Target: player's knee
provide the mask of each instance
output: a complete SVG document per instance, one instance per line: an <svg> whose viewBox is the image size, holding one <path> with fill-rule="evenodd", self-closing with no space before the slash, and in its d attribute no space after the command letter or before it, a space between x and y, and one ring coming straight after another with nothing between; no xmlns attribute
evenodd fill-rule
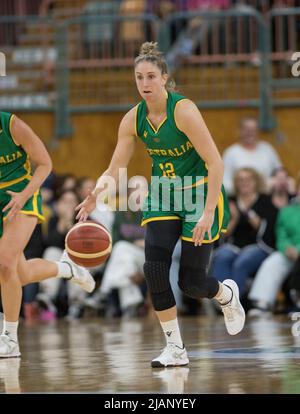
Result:
<svg viewBox="0 0 300 414"><path fill-rule="evenodd" d="M1 255L0 253L0 279L3 283L4 282L9 278L10 278L16 269L16 267L15 258L14 258L7 254L2 253Z"/></svg>
<svg viewBox="0 0 300 414"><path fill-rule="evenodd" d="M204 298L209 297L209 290L206 281L206 270L187 268L181 268L179 274L179 278L178 285L182 292L188 296L195 299L200 299Z"/></svg>
<svg viewBox="0 0 300 414"><path fill-rule="evenodd" d="M144 271L145 277L149 291L151 295L153 306L156 311L162 311L170 308L175 306L175 301L173 293L171 287L169 279L169 264L165 262L155 261L146 261L144 265Z"/></svg>

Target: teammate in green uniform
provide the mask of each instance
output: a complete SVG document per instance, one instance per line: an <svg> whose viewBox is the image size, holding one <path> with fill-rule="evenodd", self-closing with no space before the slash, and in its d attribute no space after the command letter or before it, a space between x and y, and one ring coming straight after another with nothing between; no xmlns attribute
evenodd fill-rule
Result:
<svg viewBox="0 0 300 414"><path fill-rule="evenodd" d="M136 82L142 101L125 115L120 124L117 145L108 169L101 175L94 190L77 208L78 212L77 218L84 221L95 207L97 198L103 196L103 189L109 175L118 181L119 169L127 166L134 151L136 140L140 139L144 142L147 151L152 159L152 177L148 195L144 208L143 224L147 224L144 273L152 299L153 305L165 335L167 345L161 355L152 361L152 367L159 367L185 365L189 363L178 325L176 306L169 279L169 272L173 250L179 238L183 239L178 284L184 293L194 298L215 298L221 305L229 334L234 335L242 330L245 320L245 313L240 303L238 288L233 280L228 279L221 283L207 275L207 271L213 243L226 228L229 218L229 213L226 196L222 186L223 164L219 153L199 111L194 103L173 91L172 82L169 78L166 63L156 44L148 42L142 45L140 54L135 61L135 74Z"/></svg>
<svg viewBox="0 0 300 414"><path fill-rule="evenodd" d="M52 262L40 259L26 260L23 252L31 236L38 221L43 221L41 194L39 188L50 172L52 167L52 163L47 151L42 142L27 124L12 114L0 111L0 248L0 277L2 305L4 314L3 329L0 338L0 358L20 356L17 334L18 323L22 294L22 285L40 281L52 277L61 277L70 279L89 292L94 289L95 283L92 277L87 270L76 265L64 254L60 262ZM33 174L31 172L30 159L35 163L35 170Z"/></svg>

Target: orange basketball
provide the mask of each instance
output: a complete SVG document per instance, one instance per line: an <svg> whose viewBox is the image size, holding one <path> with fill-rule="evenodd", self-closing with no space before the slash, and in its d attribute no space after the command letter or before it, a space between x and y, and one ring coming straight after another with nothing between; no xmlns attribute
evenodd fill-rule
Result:
<svg viewBox="0 0 300 414"><path fill-rule="evenodd" d="M72 227L66 235L65 246L67 252L72 261L81 266L88 268L97 266L105 262L108 258L112 249L112 241L111 236L107 229L103 225L93 221L87 221L78 223Z"/></svg>

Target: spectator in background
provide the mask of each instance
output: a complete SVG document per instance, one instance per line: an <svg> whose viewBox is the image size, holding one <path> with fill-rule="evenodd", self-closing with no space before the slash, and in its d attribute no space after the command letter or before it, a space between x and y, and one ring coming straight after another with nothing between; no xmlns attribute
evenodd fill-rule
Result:
<svg viewBox="0 0 300 414"><path fill-rule="evenodd" d="M146 5L146 14L153 14L159 17L162 21L166 20L171 13L175 13L181 11L186 11L186 0L167 0L163 1L159 0L147 0ZM178 35L186 25L186 18L176 18L174 21L170 22L169 26L167 30L170 30L171 40L172 44L176 39ZM156 37L155 30L152 23L146 21L146 38L152 38ZM162 23L160 30L160 34L161 38L164 38L164 29L166 29L165 25Z"/></svg>
<svg viewBox="0 0 300 414"><path fill-rule="evenodd" d="M203 18L203 16L189 18L186 29L182 30L175 42L166 56L168 66L171 72L180 67L195 51L207 37L210 33L212 20ZM186 7L187 11L215 11L230 7L230 0L186 0Z"/></svg>
<svg viewBox="0 0 300 414"><path fill-rule="evenodd" d="M250 279L275 246L275 239L274 230L277 214L277 208L272 204L270 196L262 194L263 184L260 176L254 169L248 168L242 168L235 173L234 180L234 188L236 196L230 199L230 204L231 218L226 235L226 243L222 245L216 250L212 263L212 275L220 281L227 277L232 278L239 286L241 298L246 293Z"/></svg>
<svg viewBox="0 0 300 414"><path fill-rule="evenodd" d="M258 171L267 183L271 177L273 171L277 168L281 166L281 162L274 148L268 143L264 141L260 141L258 137L258 128L257 119L250 117L241 118L240 125L240 142L232 145L225 150L223 155L224 165L224 186L229 195L233 193L233 178L236 171L241 168L246 167L251 167Z"/></svg>
<svg viewBox="0 0 300 414"><path fill-rule="evenodd" d="M294 267L296 266L299 260L300 246L300 179L298 179L297 188L297 198L294 203L281 209L278 218L276 226L276 243L277 251L272 253L259 269L249 294L249 298L253 303L253 305L257 312L250 312L253 314L264 313L262 312L273 310L276 301L277 295L280 290L283 283L291 271L293 279L291 280L294 285L299 286L296 280ZM297 274L298 280L300 279L300 274Z"/></svg>
<svg viewBox="0 0 300 414"><path fill-rule="evenodd" d="M54 199L57 200L63 192L68 190L75 191L77 186L77 180L74 174L70 173L67 174L59 175L56 177L54 189Z"/></svg>
<svg viewBox="0 0 300 414"><path fill-rule="evenodd" d="M290 201L296 194L295 186L295 182L293 178L289 176L287 170L283 167L279 167L273 172L272 177L269 183L269 190L272 199L272 203L279 209L288 205Z"/></svg>

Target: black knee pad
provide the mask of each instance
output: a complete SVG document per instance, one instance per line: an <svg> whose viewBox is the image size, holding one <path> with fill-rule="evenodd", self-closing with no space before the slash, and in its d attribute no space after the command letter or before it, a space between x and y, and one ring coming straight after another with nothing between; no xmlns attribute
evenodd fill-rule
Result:
<svg viewBox="0 0 300 414"><path fill-rule="evenodd" d="M188 296L195 299L209 298L213 298L217 294L219 287L218 282L213 278L207 276L206 269L196 269L185 267L180 269L179 275L179 279L178 284L181 290Z"/></svg>
<svg viewBox="0 0 300 414"><path fill-rule="evenodd" d="M162 311L168 309L176 305L169 279L169 267L168 263L164 262L147 261L144 265L144 271L145 277L149 291L151 295L153 306L156 311Z"/></svg>
<svg viewBox="0 0 300 414"><path fill-rule="evenodd" d="M156 246L146 243L145 247L145 251L146 263L161 263L165 264L170 268L172 260L172 250L160 246Z"/></svg>

